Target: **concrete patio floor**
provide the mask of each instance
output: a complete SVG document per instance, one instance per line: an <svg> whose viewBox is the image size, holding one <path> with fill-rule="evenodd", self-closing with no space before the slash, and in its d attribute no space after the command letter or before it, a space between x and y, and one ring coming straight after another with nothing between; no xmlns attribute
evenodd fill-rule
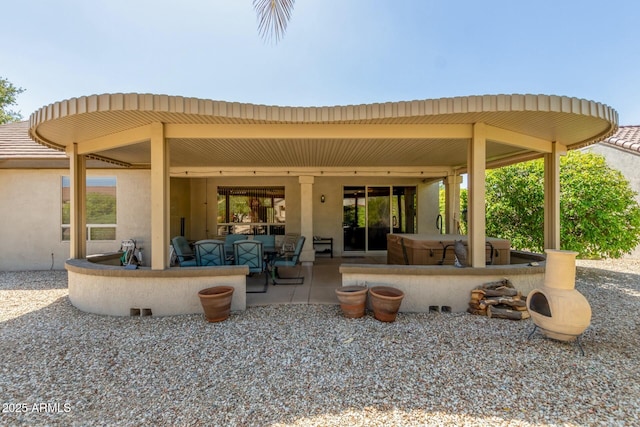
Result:
<svg viewBox="0 0 640 427"><path fill-rule="evenodd" d="M346 263L371 264L386 264L386 256L368 256L336 257L332 258L322 255L318 255L313 265L303 265L296 268L280 268L281 277L295 277L298 273L304 277L304 283L300 285L283 284L275 286L270 282L266 293L247 293L247 307L277 304L339 304L335 294L335 289L342 286L342 279L338 269L340 265ZM260 290L264 283L264 276L247 277L247 290Z"/></svg>

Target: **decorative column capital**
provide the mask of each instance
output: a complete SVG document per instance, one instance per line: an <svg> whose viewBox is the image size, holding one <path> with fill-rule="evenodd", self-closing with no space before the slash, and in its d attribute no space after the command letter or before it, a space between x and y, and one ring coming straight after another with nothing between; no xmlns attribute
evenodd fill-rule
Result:
<svg viewBox="0 0 640 427"><path fill-rule="evenodd" d="M299 176L299 183L302 184L314 184L315 177L313 176Z"/></svg>
<svg viewBox="0 0 640 427"><path fill-rule="evenodd" d="M461 184L462 182L462 176L458 175L447 175L446 180L446 184L451 185Z"/></svg>

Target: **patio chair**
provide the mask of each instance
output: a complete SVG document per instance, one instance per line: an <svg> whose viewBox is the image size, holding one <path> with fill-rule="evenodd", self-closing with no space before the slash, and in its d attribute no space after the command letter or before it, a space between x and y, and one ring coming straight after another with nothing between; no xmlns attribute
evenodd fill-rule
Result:
<svg viewBox="0 0 640 427"><path fill-rule="evenodd" d="M233 246L234 242L241 240L246 240L249 236L242 234L229 234L225 236L224 246L225 248L225 253L230 262L232 262L234 250Z"/></svg>
<svg viewBox="0 0 640 427"><path fill-rule="evenodd" d="M300 234L296 233L287 233L284 237L282 244L282 247L283 251L288 252L294 252L295 250L295 246L297 241L300 236Z"/></svg>
<svg viewBox="0 0 640 427"><path fill-rule="evenodd" d="M198 266L219 266L226 265L226 258L224 246L224 241L208 239L197 241L194 246L196 262Z"/></svg>
<svg viewBox="0 0 640 427"><path fill-rule="evenodd" d="M180 266L182 267L193 266L197 266L196 258L194 253L185 237L181 236L177 236L172 239L172 245Z"/></svg>
<svg viewBox="0 0 640 427"><path fill-rule="evenodd" d="M275 249L275 235L256 235L252 237L254 241L259 241L263 243L263 249L269 248L274 249Z"/></svg>
<svg viewBox="0 0 640 427"><path fill-rule="evenodd" d="M273 259L271 263L272 273L272 280L274 285L283 284L293 284L298 285L304 283L304 277L300 275L300 269L301 267L299 257L305 242L305 237L300 235L297 239L294 251L291 253L286 251L283 256L278 256ZM278 268L283 267L296 267L294 266L299 265L298 273L296 277L288 277L284 278L279 276Z"/></svg>
<svg viewBox="0 0 640 427"><path fill-rule="evenodd" d="M267 291L268 283L268 276L264 259L263 243L255 240L238 240L233 243L234 259L234 265L248 265L250 275L256 274L265 274L265 283L262 291L247 291L247 293L264 293Z"/></svg>

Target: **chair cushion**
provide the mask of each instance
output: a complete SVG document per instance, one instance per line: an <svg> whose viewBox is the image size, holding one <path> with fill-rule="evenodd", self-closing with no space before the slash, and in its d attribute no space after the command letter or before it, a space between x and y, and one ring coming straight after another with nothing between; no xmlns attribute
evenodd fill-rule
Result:
<svg viewBox="0 0 640 427"><path fill-rule="evenodd" d="M249 267L249 271L253 273L258 273L263 272L265 268L263 247L262 242L250 240L241 240L234 242L234 263L237 265L246 265Z"/></svg>
<svg viewBox="0 0 640 427"><path fill-rule="evenodd" d="M182 267L197 266L197 263L195 259L189 259L191 260L187 260L179 261L179 265Z"/></svg>
<svg viewBox="0 0 640 427"><path fill-rule="evenodd" d="M294 261L290 258L281 257L277 257L273 260L272 265L275 267L292 267L296 266L297 262Z"/></svg>
<svg viewBox="0 0 640 427"><path fill-rule="evenodd" d="M206 239L204 240L197 241L194 246L195 247L196 261L199 266L220 266L226 264L226 259L224 246L224 242L219 240Z"/></svg>
<svg viewBox="0 0 640 427"><path fill-rule="evenodd" d="M249 237L248 236L243 234L230 234L225 236L225 240L224 242L225 248L225 252L228 254L232 254L234 250L233 247L234 242L241 240L245 240Z"/></svg>
<svg viewBox="0 0 640 427"><path fill-rule="evenodd" d="M183 236L177 236L171 239L177 254L181 256L185 256L194 255L188 242Z"/></svg>

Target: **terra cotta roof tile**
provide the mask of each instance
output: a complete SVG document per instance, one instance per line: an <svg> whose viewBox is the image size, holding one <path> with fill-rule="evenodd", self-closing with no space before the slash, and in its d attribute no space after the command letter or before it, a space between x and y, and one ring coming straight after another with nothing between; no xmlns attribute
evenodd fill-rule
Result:
<svg viewBox="0 0 640 427"><path fill-rule="evenodd" d="M640 126L620 126L617 132L610 137L605 139L603 142L610 145L632 152L636 154L640 153Z"/></svg>
<svg viewBox="0 0 640 427"><path fill-rule="evenodd" d="M28 133L29 125L29 121L21 121L0 125L0 159L66 159L65 152L52 149L38 143L31 139Z"/></svg>

